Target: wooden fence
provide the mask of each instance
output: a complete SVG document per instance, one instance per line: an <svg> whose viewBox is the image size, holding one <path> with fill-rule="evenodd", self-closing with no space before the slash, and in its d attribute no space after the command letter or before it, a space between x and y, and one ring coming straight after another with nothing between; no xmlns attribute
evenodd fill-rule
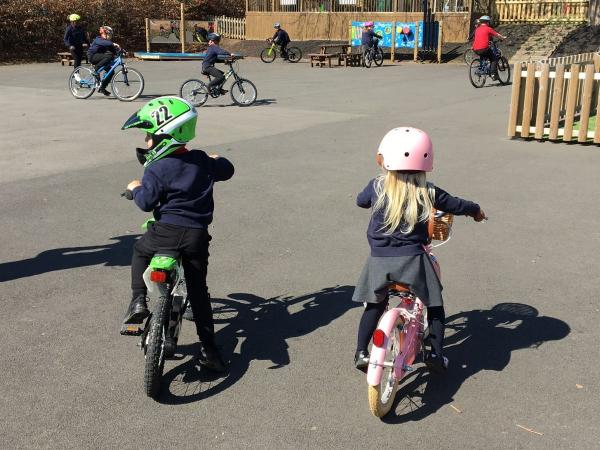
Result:
<svg viewBox="0 0 600 450"><path fill-rule="evenodd" d="M553 66L547 63L518 63L514 65L514 73L508 129L508 137L515 137L556 140L571 141L575 138L581 143L592 141L596 144L600 144L600 120L596 120L600 104L600 53L592 54L593 63L572 64L567 68L563 62Z"/></svg>
<svg viewBox="0 0 600 450"><path fill-rule="evenodd" d="M495 15L499 22L504 23L517 23L530 22L539 23L556 21L575 22L586 22L588 19L588 13L590 4L590 0L572 0L568 1L558 0L497 0L495 4Z"/></svg>
<svg viewBox="0 0 600 450"><path fill-rule="evenodd" d="M246 11L255 12L410 12L423 12L423 0L246 0ZM428 0L428 4L427 8L431 8L433 12L466 12L471 10L472 0Z"/></svg>
<svg viewBox="0 0 600 450"><path fill-rule="evenodd" d="M223 16L218 16L213 18L215 25L215 31L224 37L243 40L246 39L246 20L243 18L235 18Z"/></svg>

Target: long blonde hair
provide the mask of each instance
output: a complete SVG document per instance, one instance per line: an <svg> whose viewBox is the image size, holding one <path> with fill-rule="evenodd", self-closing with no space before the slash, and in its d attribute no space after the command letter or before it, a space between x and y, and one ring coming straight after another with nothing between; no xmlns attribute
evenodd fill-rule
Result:
<svg viewBox="0 0 600 450"><path fill-rule="evenodd" d="M383 209L384 213L384 222L380 231L390 234L399 229L404 234L410 234L418 222L426 222L429 218L433 207L431 193L434 186L427 182L425 172L403 172L384 169L384 173L376 178L374 185L377 198L373 208L374 212Z"/></svg>

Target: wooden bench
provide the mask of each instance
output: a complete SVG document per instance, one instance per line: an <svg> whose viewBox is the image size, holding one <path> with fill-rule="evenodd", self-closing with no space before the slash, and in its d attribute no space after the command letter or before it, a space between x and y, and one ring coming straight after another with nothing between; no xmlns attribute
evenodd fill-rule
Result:
<svg viewBox="0 0 600 450"><path fill-rule="evenodd" d="M70 52L58 52L57 54L60 60L62 66L64 66L66 62L68 66L69 66L73 65L74 61L72 56ZM87 53L85 50L83 54L82 61L88 62Z"/></svg>
<svg viewBox="0 0 600 450"><path fill-rule="evenodd" d="M339 59L340 57L340 66L342 62L343 60L345 65L347 67L358 67L362 66L362 54L360 53L348 53L344 54L340 54Z"/></svg>
<svg viewBox="0 0 600 450"><path fill-rule="evenodd" d="M328 62L328 67L332 68L331 62L332 58L339 58L339 53L326 54L318 53L308 54L309 58L310 56L311 68L315 65L322 67L325 67L326 62Z"/></svg>

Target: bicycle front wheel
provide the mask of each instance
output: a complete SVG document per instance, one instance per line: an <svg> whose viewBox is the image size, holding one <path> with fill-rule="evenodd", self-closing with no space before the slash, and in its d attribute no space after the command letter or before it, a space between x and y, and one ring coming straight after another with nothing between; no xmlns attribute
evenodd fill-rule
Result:
<svg viewBox="0 0 600 450"><path fill-rule="evenodd" d="M269 47L262 50L260 56L261 60L265 63L270 63L274 61L276 57L276 52L273 48Z"/></svg>
<svg viewBox="0 0 600 450"><path fill-rule="evenodd" d="M203 82L197 79L189 79L182 84L180 88L180 97L190 102L193 106L198 107L203 105L207 101L209 93L207 85Z"/></svg>
<svg viewBox="0 0 600 450"><path fill-rule="evenodd" d="M240 106L249 106L253 104L256 100L257 96L257 90L254 84L250 81L246 79L239 78L231 87L231 97L234 103Z"/></svg>
<svg viewBox="0 0 600 450"><path fill-rule="evenodd" d="M299 61L302 57L302 51L297 47L290 47L287 49L288 57L288 61L294 63Z"/></svg>
<svg viewBox="0 0 600 450"><path fill-rule="evenodd" d="M510 74L511 76L510 66L507 59L505 57L501 57L498 61L498 65L497 69L498 73L498 80L502 85L506 85L510 83Z"/></svg>
<svg viewBox="0 0 600 450"><path fill-rule="evenodd" d="M397 324L394 328L389 339L384 362L385 366L383 372L380 384L376 386L368 386L369 409L375 417L384 417L392 408L399 383L395 378L393 372L393 365L395 360L401 352L402 347L405 344L404 339L405 334L400 330L404 323L404 319L400 317Z"/></svg>
<svg viewBox="0 0 600 450"><path fill-rule="evenodd" d="M472 85L477 88L480 88L484 86L486 81L486 75L482 69L480 59L474 59L471 63L469 69L469 78Z"/></svg>
<svg viewBox="0 0 600 450"><path fill-rule="evenodd" d="M96 80L91 69L83 66L79 66L70 75L68 83L70 92L75 98L82 99L88 98L95 92L96 86Z"/></svg>
<svg viewBox="0 0 600 450"><path fill-rule="evenodd" d="M112 92L119 100L128 102L137 99L141 94L144 88L144 80L140 72L131 68L123 67L116 72L111 82Z"/></svg>
<svg viewBox="0 0 600 450"><path fill-rule="evenodd" d="M155 310L149 322L149 330L145 346L146 347L144 381L144 388L147 396L155 399L159 396L165 358L165 344L170 312L170 296L161 296L158 300Z"/></svg>
<svg viewBox="0 0 600 450"><path fill-rule="evenodd" d="M378 67L382 66L382 65L384 61L384 57L382 49L379 47L378 47L373 56L373 60Z"/></svg>

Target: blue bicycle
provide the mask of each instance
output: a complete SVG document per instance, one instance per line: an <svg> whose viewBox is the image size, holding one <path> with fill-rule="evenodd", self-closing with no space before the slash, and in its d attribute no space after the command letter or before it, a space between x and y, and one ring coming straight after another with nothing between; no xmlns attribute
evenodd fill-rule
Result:
<svg viewBox="0 0 600 450"><path fill-rule="evenodd" d="M487 76L491 76L491 63L489 59L479 57L472 60L470 64L469 73L470 82L474 87L479 88L483 87L485 85ZM490 47L496 58L498 63L497 70L497 80L503 85L509 84L510 80L510 67L507 59L501 55L501 51L497 46L495 41L493 39L490 43Z"/></svg>
<svg viewBox="0 0 600 450"><path fill-rule="evenodd" d="M70 91L75 98L82 99L89 98L100 86L102 81L111 74L114 73L111 83L111 89L113 94L121 101L132 101L140 96L144 88L144 80L140 72L134 69L127 67L125 61L126 51L120 50L111 64L111 66L100 69L100 73L98 73L90 67L82 66L77 67L71 74L69 78L69 87Z"/></svg>

